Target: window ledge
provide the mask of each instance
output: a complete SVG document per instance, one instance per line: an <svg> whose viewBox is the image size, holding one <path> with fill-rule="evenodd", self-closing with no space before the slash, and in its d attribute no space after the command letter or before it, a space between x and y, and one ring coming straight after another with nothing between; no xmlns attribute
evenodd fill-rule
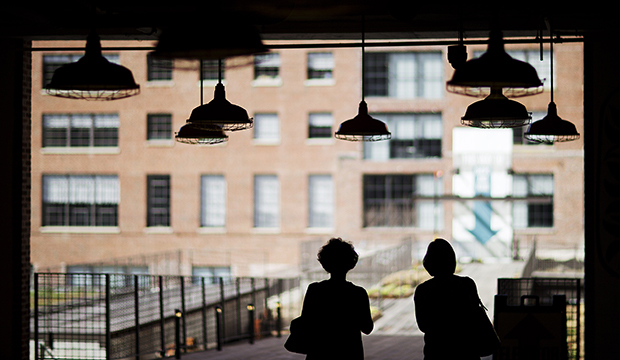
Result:
<svg viewBox="0 0 620 360"><path fill-rule="evenodd" d="M152 81L147 81L145 86L148 87L173 87L174 85L174 81L172 80L150 80Z"/></svg>
<svg viewBox="0 0 620 360"><path fill-rule="evenodd" d="M120 233L120 228L117 226L59 226L44 226L40 228L40 233L64 233L87 234L116 234Z"/></svg>
<svg viewBox="0 0 620 360"><path fill-rule="evenodd" d="M277 77L273 78L261 78L255 79L253 80L251 85L254 87L278 87L282 85L282 81L281 77Z"/></svg>
<svg viewBox="0 0 620 360"><path fill-rule="evenodd" d="M333 234L334 232L334 228L332 227L327 228L311 227L307 227L304 232L307 234Z"/></svg>
<svg viewBox="0 0 620 360"><path fill-rule="evenodd" d="M253 145L264 146L273 146L280 145L280 139L253 139L252 142Z"/></svg>
<svg viewBox="0 0 620 360"><path fill-rule="evenodd" d="M151 140L147 140L147 145L150 147L173 147L175 142L174 139L149 139Z"/></svg>
<svg viewBox="0 0 620 360"><path fill-rule="evenodd" d="M257 234L279 234L281 233L281 229L278 227L274 228L266 227L255 227L252 229L252 233Z"/></svg>
<svg viewBox="0 0 620 360"><path fill-rule="evenodd" d="M530 227L528 228L522 228L514 229L515 234L523 235L527 235L548 234L553 234L557 232L555 228L556 227Z"/></svg>
<svg viewBox="0 0 620 360"><path fill-rule="evenodd" d="M310 138L306 139L306 145L313 145L311 146L318 145L332 145L335 143L335 139L332 137L326 137L324 138Z"/></svg>
<svg viewBox="0 0 620 360"><path fill-rule="evenodd" d="M143 231L147 234L171 234L174 232L173 231L172 227L162 226L154 226L152 227L146 227Z"/></svg>
<svg viewBox="0 0 620 360"><path fill-rule="evenodd" d="M119 154L121 149L117 146L113 147L47 147L41 148L41 154L65 154L69 155L74 154L81 155L85 154L89 155L94 154Z"/></svg>
<svg viewBox="0 0 620 360"><path fill-rule="evenodd" d="M324 78L322 79L308 79L304 81L304 85L307 86L334 86L335 84L335 79L331 78Z"/></svg>
<svg viewBox="0 0 620 360"><path fill-rule="evenodd" d="M200 227L199 229L198 227L197 233L202 234L225 234L227 231L225 227Z"/></svg>

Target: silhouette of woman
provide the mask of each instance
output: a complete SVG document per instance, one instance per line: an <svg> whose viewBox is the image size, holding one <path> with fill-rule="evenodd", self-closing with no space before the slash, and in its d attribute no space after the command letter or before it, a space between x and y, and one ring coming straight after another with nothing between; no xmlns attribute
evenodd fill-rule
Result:
<svg viewBox="0 0 620 360"><path fill-rule="evenodd" d="M478 291L474 280L468 277L455 275L456 263L456 255L450 243L444 239L436 239L428 245L427 252L423 260L424 267L433 278L417 286L414 296L415 314L419 329L424 333L424 360L480 360L479 356L471 349L472 335L468 328L473 314L473 310L479 303Z"/></svg>
<svg viewBox="0 0 620 360"><path fill-rule="evenodd" d="M309 284L304 300L301 317L312 329L312 345L305 359L334 359L355 360L364 358L364 354L361 333L368 334L372 331L374 325L371 317L368 294L365 289L346 280L346 275L348 271L354 268L358 260L358 255L350 242L346 242L339 238L332 238L321 249L318 254L318 260L331 277L327 280Z"/></svg>

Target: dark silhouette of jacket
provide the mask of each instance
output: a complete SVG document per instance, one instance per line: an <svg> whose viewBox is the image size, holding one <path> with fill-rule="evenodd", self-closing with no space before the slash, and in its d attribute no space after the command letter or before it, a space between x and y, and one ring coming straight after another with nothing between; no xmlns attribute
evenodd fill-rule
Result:
<svg viewBox="0 0 620 360"><path fill-rule="evenodd" d="M415 312L418 327L424 334L424 360L480 360L479 356L473 352L470 345L474 335L468 326L471 322L473 311L478 304L479 300L476 284L471 278L452 274L439 275L419 285L416 289L414 296Z"/></svg>
<svg viewBox="0 0 620 360"><path fill-rule="evenodd" d="M355 360L364 358L363 346L361 333L369 334L373 328L373 321L371 317L368 294L364 288L355 285L350 282L331 279L310 284L304 300L301 317L312 329L312 345L306 359L317 359L326 360L330 359Z"/></svg>

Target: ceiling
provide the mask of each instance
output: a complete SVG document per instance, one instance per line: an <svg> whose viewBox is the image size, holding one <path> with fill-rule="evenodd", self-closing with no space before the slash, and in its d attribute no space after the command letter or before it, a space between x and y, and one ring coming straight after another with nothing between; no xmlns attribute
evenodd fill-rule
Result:
<svg viewBox="0 0 620 360"><path fill-rule="evenodd" d="M555 32L564 36L580 36L592 31L607 30L615 27L615 11L607 11L581 4L567 9L557 9L537 1L505 2L486 7L477 2L440 2L422 5L414 1L390 0L355 1L351 0L228 0L221 3L207 0L200 3L193 1L122 1L108 0L98 4L86 1L65 1L36 3L13 1L2 6L0 13L0 36L25 38L31 40L64 39L83 39L94 25L102 39L135 40L155 40L162 30L171 27L180 28L189 24L197 25L192 31L201 31L222 20L222 28L234 32L234 23L251 24L258 28L264 40L287 39L360 39L363 14L366 39L456 39L462 30L465 39L487 37L489 29L495 27L504 31L505 37L520 36L535 37L538 30L545 27L545 18L549 19Z"/></svg>

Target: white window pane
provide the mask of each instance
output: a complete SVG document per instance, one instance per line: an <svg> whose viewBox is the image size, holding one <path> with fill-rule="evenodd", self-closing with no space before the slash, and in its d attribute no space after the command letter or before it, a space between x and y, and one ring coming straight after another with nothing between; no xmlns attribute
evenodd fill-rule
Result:
<svg viewBox="0 0 620 360"><path fill-rule="evenodd" d="M436 114L422 114L417 116L422 125L421 138L428 139L441 139L443 132L443 126L441 116Z"/></svg>
<svg viewBox="0 0 620 360"><path fill-rule="evenodd" d="M364 155L365 159L369 160L378 161L384 161L390 159L390 148L389 141L379 141L375 142L364 142Z"/></svg>
<svg viewBox="0 0 620 360"><path fill-rule="evenodd" d="M431 230L435 228L435 207L433 202L429 201L417 201L416 205L417 219L418 224L417 224L420 229Z"/></svg>
<svg viewBox="0 0 620 360"><path fill-rule="evenodd" d="M68 194L69 182L66 176L47 175L43 177L43 201L47 203L67 203L69 198Z"/></svg>
<svg viewBox="0 0 620 360"><path fill-rule="evenodd" d="M390 97L403 98L411 98L415 97L415 81L416 69L415 54L411 53L392 53L389 57L389 62L388 66L389 70L389 87L388 91Z"/></svg>
<svg viewBox="0 0 620 360"><path fill-rule="evenodd" d="M441 187L440 185L441 179L437 179L432 175L417 175L416 178L416 191L415 189L417 195L426 196L433 196L436 192L439 193Z"/></svg>
<svg viewBox="0 0 620 360"><path fill-rule="evenodd" d="M119 119L118 114L96 114L94 117L94 124L95 128L118 128L120 123Z"/></svg>
<svg viewBox="0 0 620 360"><path fill-rule="evenodd" d="M209 227L221 227L225 226L226 214L226 184L224 176L218 175L207 175L202 177L201 192L202 214L201 225Z"/></svg>
<svg viewBox="0 0 620 360"><path fill-rule="evenodd" d="M329 70L333 69L334 65L333 54L331 53L308 53L308 66L310 69L321 70Z"/></svg>
<svg viewBox="0 0 620 360"><path fill-rule="evenodd" d="M279 227L280 214L279 213L280 202L279 195L279 181L276 175L257 175L255 178L255 227Z"/></svg>
<svg viewBox="0 0 620 360"><path fill-rule="evenodd" d="M95 189L96 187L95 202L98 204L119 204L120 200L120 185L119 180L117 176L95 176Z"/></svg>
<svg viewBox="0 0 620 360"><path fill-rule="evenodd" d="M331 127L333 124L333 117L331 113L312 113L310 114L309 115L309 123L311 126L322 127Z"/></svg>
<svg viewBox="0 0 620 360"><path fill-rule="evenodd" d="M91 115L77 114L79 115L73 115L71 118L71 126L75 128L91 128L93 124L93 120Z"/></svg>
<svg viewBox="0 0 620 360"><path fill-rule="evenodd" d="M256 61L255 66L258 67L279 67L281 62L280 63L280 58L279 53L267 53L269 54L264 54L256 55Z"/></svg>
<svg viewBox="0 0 620 360"><path fill-rule="evenodd" d="M328 175L313 175L309 177L309 227L333 227L333 222L334 200L332 176Z"/></svg>
<svg viewBox="0 0 620 360"><path fill-rule="evenodd" d="M256 114L254 120L254 138L260 140L280 140L280 131L279 120L277 114Z"/></svg>
<svg viewBox="0 0 620 360"><path fill-rule="evenodd" d="M437 53L428 53L430 54L420 53L419 56L419 61L421 65L422 75L421 73L422 81L422 88L420 97L436 99L437 98L441 98L443 95L444 84L443 83L443 72L444 68L441 54Z"/></svg>
<svg viewBox="0 0 620 360"><path fill-rule="evenodd" d="M513 205L513 227L516 229L523 229L528 227L528 208L527 203L523 202L515 202Z"/></svg>
<svg viewBox="0 0 620 360"><path fill-rule="evenodd" d="M70 121L68 115L44 115L43 118L43 127L46 128L68 128L69 126Z"/></svg>
<svg viewBox="0 0 620 360"><path fill-rule="evenodd" d="M69 202L73 204L93 204L95 199L95 182L94 177L90 176L69 176Z"/></svg>
<svg viewBox="0 0 620 360"><path fill-rule="evenodd" d="M534 195L552 195L554 191L553 180L553 176L543 175L534 175L530 177L530 193Z"/></svg>
<svg viewBox="0 0 620 360"><path fill-rule="evenodd" d="M528 195L528 187L527 180L525 176L514 175L513 178L513 196L516 197L524 197Z"/></svg>

